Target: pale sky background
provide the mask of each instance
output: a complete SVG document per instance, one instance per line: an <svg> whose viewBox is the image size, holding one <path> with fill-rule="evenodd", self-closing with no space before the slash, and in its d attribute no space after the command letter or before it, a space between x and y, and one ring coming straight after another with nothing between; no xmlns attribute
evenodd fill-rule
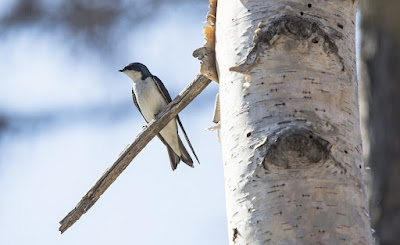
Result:
<svg viewBox="0 0 400 245"><path fill-rule="evenodd" d="M6 118L6 126L0 133L0 244L14 245L23 244L147 244L151 245L168 244L210 244L228 244L224 191L224 181L221 150L215 133L203 130L213 125L212 120L214 98L218 87L213 83L180 114L184 125L201 161L201 165L195 164L194 170L181 163L176 171L171 170L166 150L157 137L135 158L131 164L88 212L61 236L58 230L60 221L74 206L140 131L145 122L134 106L131 97L131 79L116 71L131 62L136 61L146 64L152 73L161 78L173 98L195 77L199 69L199 61L192 57L192 51L204 43L202 29L209 1L200 1L194 4L162 5L153 16L143 22L121 23L124 28L117 28L111 48L96 52L65 34L63 28L52 29L48 26L17 26L4 32L0 24L0 52L2 59L0 63L0 117ZM2 0L0 7L0 16L7 14L14 1Z"/></svg>

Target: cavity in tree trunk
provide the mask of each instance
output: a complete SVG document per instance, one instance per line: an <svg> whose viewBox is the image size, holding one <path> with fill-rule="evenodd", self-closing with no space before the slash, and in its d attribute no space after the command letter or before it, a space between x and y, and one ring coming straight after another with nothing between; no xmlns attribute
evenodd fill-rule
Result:
<svg viewBox="0 0 400 245"><path fill-rule="evenodd" d="M220 86L221 126L228 223L231 244L372 244L368 211L368 206L364 182L364 170L359 121L357 83L355 65L355 18L356 6L352 0L334 1L287 1L279 0L257 1L219 0L216 21L216 57Z"/></svg>

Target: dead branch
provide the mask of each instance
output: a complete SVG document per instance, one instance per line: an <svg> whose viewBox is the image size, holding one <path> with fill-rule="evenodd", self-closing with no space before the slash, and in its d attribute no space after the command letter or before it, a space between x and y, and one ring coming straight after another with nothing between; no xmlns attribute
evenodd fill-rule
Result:
<svg viewBox="0 0 400 245"><path fill-rule="evenodd" d="M143 131L139 133L134 142L127 147L120 155L116 161L106 171L80 201L73 210L68 213L67 216L60 221L60 226L59 231L64 232L70 227L85 213L90 209L107 189L125 169L135 157L161 129L162 129L202 91L207 87L211 80L202 75L198 75L158 116L155 120L151 121Z"/></svg>

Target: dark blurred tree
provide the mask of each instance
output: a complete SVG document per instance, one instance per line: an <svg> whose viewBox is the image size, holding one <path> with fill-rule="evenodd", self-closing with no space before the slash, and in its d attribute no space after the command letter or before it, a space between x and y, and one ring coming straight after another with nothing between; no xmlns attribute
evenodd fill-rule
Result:
<svg viewBox="0 0 400 245"><path fill-rule="evenodd" d="M372 196L370 204L373 227L376 231L376 236L378 244L399 244L400 238L400 110L400 14L400 1L396 0L361 0L362 12L362 55L363 67L362 74L365 85L365 93L368 115L366 120L369 143L368 160L372 170L373 184Z"/></svg>
<svg viewBox="0 0 400 245"><path fill-rule="evenodd" d="M1 117L0 118L0 133L6 126L6 122L5 118Z"/></svg>
<svg viewBox="0 0 400 245"><path fill-rule="evenodd" d="M108 1L90 0L86 1L74 0L63 0L55 1L45 4L44 1L34 0L16 0L12 5L10 11L0 17L0 32L6 33L17 28L24 28L39 27L43 28L48 32L52 32L58 30L62 30L65 36L71 40L81 42L88 47L97 49L109 50L113 47L112 43L122 37L117 34L123 34L122 30L132 30L141 23L153 19L157 15L163 6L177 4L190 3L192 4L200 1L188 0L148 0L144 1L140 0L126 1L120 0ZM207 1L202 1L206 5Z"/></svg>

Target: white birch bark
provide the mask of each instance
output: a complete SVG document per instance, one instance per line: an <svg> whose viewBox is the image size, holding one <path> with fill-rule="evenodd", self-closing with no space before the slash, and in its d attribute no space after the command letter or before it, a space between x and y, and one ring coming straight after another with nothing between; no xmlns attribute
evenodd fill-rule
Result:
<svg viewBox="0 0 400 245"><path fill-rule="evenodd" d="M356 7L352 0L317 1L293 1L276 0L262 1L218 0L216 31L216 49L220 86L221 123L228 224L231 244L372 244L364 179L364 170L359 121L357 85L355 66L355 15Z"/></svg>

